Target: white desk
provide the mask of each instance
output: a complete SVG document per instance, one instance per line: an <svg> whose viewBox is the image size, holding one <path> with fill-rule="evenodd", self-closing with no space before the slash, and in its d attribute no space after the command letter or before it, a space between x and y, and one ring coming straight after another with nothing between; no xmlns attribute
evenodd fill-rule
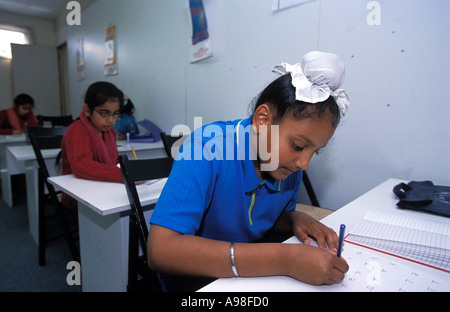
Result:
<svg viewBox="0 0 450 312"><path fill-rule="evenodd" d="M19 173L11 172L8 168L7 164L6 151L8 146L23 145L26 143L25 135L0 135L0 162L2 195L3 199L9 207L12 207L13 201L11 189L11 175L20 173L24 172L17 172Z"/></svg>
<svg viewBox="0 0 450 312"><path fill-rule="evenodd" d="M38 219L38 208L39 204L38 189L38 168L39 168L34 151L31 145L23 145L19 146L8 146L6 155L8 171L12 174L16 174L25 173L26 178L27 200L27 206L29 225L29 229L32 236L37 244L39 239ZM42 153L46 163L50 175L59 175L60 173L56 172L55 163L56 157L60 150L60 149L43 150Z"/></svg>
<svg viewBox="0 0 450 312"><path fill-rule="evenodd" d="M289 277L281 276L273 277L245 278L225 278L219 279L201 289L202 292L283 292L310 291L346 291L346 287L341 287L337 284L332 286L312 286L295 280ZM351 233L352 228L364 215L368 210L373 209L390 207L394 210L398 201L392 190L394 186L403 181L394 179L390 179L340 209L322 220L323 223L338 232L340 224L345 223L347 228L347 233ZM344 247L343 256L345 259L346 253L361 252L364 256L377 257L378 262L388 261L397 264L402 267L406 266L409 269L418 271L444 281L450 284L450 274L431 268L379 252L371 251L369 249L346 243ZM394 285L388 281L381 279L380 286L382 290L391 291ZM365 291L374 290L370 287L365 286L355 291ZM298 243L297 238L291 238L286 243ZM436 216L436 217L449 223L450 219ZM369 271L360 270L367 275ZM370 258L364 260L370 262ZM352 270L352 265L349 271Z"/></svg>
<svg viewBox="0 0 450 312"><path fill-rule="evenodd" d="M128 250L129 220L128 213L130 209L128 198L124 184L93 181L78 179L71 175L49 178L50 183L61 189L78 201L79 230L81 259L82 291L126 291L128 271ZM138 185L137 187L142 206L155 204L167 179L163 179L151 185ZM152 211L146 211L145 215L148 223Z"/></svg>
<svg viewBox="0 0 450 312"><path fill-rule="evenodd" d="M131 149L133 147L136 152L138 159L149 159L163 157L167 157L164 150L164 146L161 140L153 143L133 143L127 144L126 141L118 141L117 144L119 155L125 154L134 160L134 156Z"/></svg>
<svg viewBox="0 0 450 312"><path fill-rule="evenodd" d="M8 172L13 174L26 173L26 178L28 213L30 233L37 244L39 238L38 223L38 165L34 151L31 145L22 145L20 146L8 146L6 154ZM124 154L131 158L134 158L131 148L133 146L139 158L145 159L165 157L164 147L161 141L153 143L134 143L129 145L123 141L117 142L119 155ZM42 153L47 165L47 168L51 176L60 175L60 172L56 172L54 164L60 149L52 149L50 150L43 150ZM11 193L11 188L8 189Z"/></svg>

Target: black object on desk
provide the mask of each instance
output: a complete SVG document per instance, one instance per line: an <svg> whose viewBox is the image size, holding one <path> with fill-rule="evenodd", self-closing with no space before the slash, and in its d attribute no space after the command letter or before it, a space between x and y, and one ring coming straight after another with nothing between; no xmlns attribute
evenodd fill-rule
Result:
<svg viewBox="0 0 450 312"><path fill-rule="evenodd" d="M448 217L450 217L450 186L436 186L430 181L421 181L423 182L412 181L407 184L401 183L394 187L393 191L400 200L397 204L398 208L416 210L438 215Z"/></svg>

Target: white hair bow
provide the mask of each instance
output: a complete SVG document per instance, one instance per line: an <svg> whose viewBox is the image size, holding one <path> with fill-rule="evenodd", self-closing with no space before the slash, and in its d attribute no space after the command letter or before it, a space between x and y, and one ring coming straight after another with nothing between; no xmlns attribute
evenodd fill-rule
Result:
<svg viewBox="0 0 450 312"><path fill-rule="evenodd" d="M345 66L342 60L336 55L332 53L326 53L317 51L313 51L308 53L303 57L302 62L292 65L286 63L282 63L274 68L273 72L283 75L291 72L292 80L292 84L296 89L296 98L297 100L313 104L324 101L332 95L339 107L342 117L346 114L350 103L349 98L345 90L339 88L343 82L345 74Z"/></svg>

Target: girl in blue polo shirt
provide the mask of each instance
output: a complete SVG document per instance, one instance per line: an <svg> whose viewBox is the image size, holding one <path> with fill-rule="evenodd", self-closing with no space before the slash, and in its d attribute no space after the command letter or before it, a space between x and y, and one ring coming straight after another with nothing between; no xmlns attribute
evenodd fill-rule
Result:
<svg viewBox="0 0 450 312"><path fill-rule="evenodd" d="M152 216L148 247L149 264L154 270L168 274L213 277L238 277L286 275L311 284L332 284L342 280L348 268L347 262L336 255L338 237L334 231L307 215L295 210L302 176L302 170L306 170L314 153L325 146L332 137L342 115L346 113L349 101L345 91L339 88L343 81L344 64L335 54L313 51L304 56L301 63L293 65L283 63L274 69L282 76L265 88L257 100L251 118L210 124L195 130L182 146L176 157L173 168ZM268 233L293 233L303 244L261 243ZM310 246L310 236L314 238L320 248Z"/></svg>

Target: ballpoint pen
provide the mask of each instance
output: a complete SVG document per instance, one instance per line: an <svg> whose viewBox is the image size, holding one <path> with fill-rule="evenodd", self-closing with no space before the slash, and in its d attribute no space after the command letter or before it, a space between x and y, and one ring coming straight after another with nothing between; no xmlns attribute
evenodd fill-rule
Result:
<svg viewBox="0 0 450 312"><path fill-rule="evenodd" d="M344 238L345 234L345 230L346 226L343 224L340 226L339 239L337 254L338 257L341 257L343 245Z"/></svg>

